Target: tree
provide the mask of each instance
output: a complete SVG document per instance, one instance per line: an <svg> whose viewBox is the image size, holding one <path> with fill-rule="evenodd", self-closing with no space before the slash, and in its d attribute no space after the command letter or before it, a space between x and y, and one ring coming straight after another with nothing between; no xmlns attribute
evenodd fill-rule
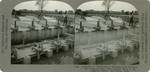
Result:
<svg viewBox="0 0 150 72"><path fill-rule="evenodd" d="M104 5L106 13L104 16L104 17L106 20L104 23L106 23L106 21L109 20L111 21L111 26L109 28L110 30L114 29L113 21L110 17L110 9L115 2L114 0L104 0L102 4L103 7Z"/></svg>
<svg viewBox="0 0 150 72"><path fill-rule="evenodd" d="M56 8L55 12L57 13L58 11Z"/></svg>
<svg viewBox="0 0 150 72"><path fill-rule="evenodd" d="M35 5L37 6L39 11L39 15L37 16L42 17L43 15L43 10L46 5L48 2L47 0L37 0Z"/></svg>
<svg viewBox="0 0 150 72"><path fill-rule="evenodd" d="M87 14L87 11L83 11L83 16L87 16L88 12Z"/></svg>
<svg viewBox="0 0 150 72"><path fill-rule="evenodd" d="M107 13L106 12L106 17L109 17L110 11L110 9L115 2L113 1L115 0L104 0L102 4L102 6L104 6Z"/></svg>
<svg viewBox="0 0 150 72"><path fill-rule="evenodd" d="M13 8L12 15L16 15L16 10L14 9Z"/></svg>
<svg viewBox="0 0 150 72"><path fill-rule="evenodd" d="M124 10L121 10L122 13L124 13Z"/></svg>
<svg viewBox="0 0 150 72"><path fill-rule="evenodd" d="M71 10L67 11L70 13L73 13L73 11Z"/></svg>
<svg viewBox="0 0 150 72"><path fill-rule="evenodd" d="M66 10L65 13L66 14L69 12Z"/></svg>
<svg viewBox="0 0 150 72"><path fill-rule="evenodd" d="M13 15L16 17L22 14L21 13L21 12L17 10L13 9L12 14Z"/></svg>
<svg viewBox="0 0 150 72"><path fill-rule="evenodd" d="M81 9L77 9L75 12L75 14L79 15L83 15L81 14L83 13Z"/></svg>
<svg viewBox="0 0 150 72"><path fill-rule="evenodd" d="M58 14L63 14L63 11L59 11Z"/></svg>

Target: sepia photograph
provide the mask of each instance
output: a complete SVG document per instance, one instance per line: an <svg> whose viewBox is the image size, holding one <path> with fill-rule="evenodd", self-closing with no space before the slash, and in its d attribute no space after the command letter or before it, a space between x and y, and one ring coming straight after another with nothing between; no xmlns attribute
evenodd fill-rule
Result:
<svg viewBox="0 0 150 72"><path fill-rule="evenodd" d="M102 1L92 1L86 2L80 5L75 12L75 45L74 52L75 50L74 57L74 63L78 65L138 65L139 63L139 28L140 30L139 21L139 15L135 7L132 5L128 3L119 1L109 0L106 0Z"/></svg>
<svg viewBox="0 0 150 72"><path fill-rule="evenodd" d="M72 7L66 3L59 1L35 0L37 1L31 1L23 2L15 6L12 12L11 19L11 64L56 64L74 64L74 56L73 58L74 52L74 35L75 31L74 20L74 11Z"/></svg>

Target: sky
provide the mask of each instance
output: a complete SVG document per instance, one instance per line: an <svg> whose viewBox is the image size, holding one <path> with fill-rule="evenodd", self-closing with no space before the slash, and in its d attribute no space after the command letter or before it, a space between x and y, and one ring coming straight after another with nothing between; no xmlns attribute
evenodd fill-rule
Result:
<svg viewBox="0 0 150 72"><path fill-rule="evenodd" d="M49 1L45 7L44 6L44 10L53 11L57 9L59 11L73 10L74 11L72 7L66 3L57 1ZM87 10L93 9L94 10L103 11L106 9L102 6L102 2L104 1L90 1L92 2L88 2L81 4L78 8L78 9ZM112 11L119 11L123 10L128 11L136 11L136 8L130 4L128 3L115 1L115 2L111 8ZM36 10L38 10L38 8L39 7L35 6L35 1L27 1L29 2L24 2L17 5L14 9L18 10L21 9Z"/></svg>
<svg viewBox="0 0 150 72"><path fill-rule="evenodd" d="M119 11L123 10L128 11L137 11L135 7L132 5L128 3L124 2L115 1L111 8L109 9L112 11ZM106 10L105 9L102 5L103 2L101 1L94 1L92 2L87 2L79 6L78 8L84 10L88 10L92 9L100 11Z"/></svg>
<svg viewBox="0 0 150 72"><path fill-rule="evenodd" d="M69 5L67 3L56 1L49 1L44 8L44 10L53 11L57 10L56 9L60 11L63 10L61 11L72 10L74 9ZM21 9L36 10L38 10L38 7L34 4L37 2L33 1L27 1L29 2L24 2L20 4L17 5L17 7L16 5L14 9L18 10Z"/></svg>

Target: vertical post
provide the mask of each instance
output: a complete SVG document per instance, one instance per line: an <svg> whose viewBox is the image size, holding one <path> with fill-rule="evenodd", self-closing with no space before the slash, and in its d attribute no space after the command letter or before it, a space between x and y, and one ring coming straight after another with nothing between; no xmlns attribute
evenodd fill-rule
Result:
<svg viewBox="0 0 150 72"><path fill-rule="evenodd" d="M59 39L59 27L58 29L58 41Z"/></svg>
<svg viewBox="0 0 150 72"><path fill-rule="evenodd" d="M14 27L13 31L16 31L14 32L18 31L17 22L15 19L14 23Z"/></svg>
<svg viewBox="0 0 150 72"><path fill-rule="evenodd" d="M17 26L16 23L17 23L16 19L14 22L15 26L14 28L18 27Z"/></svg>
<svg viewBox="0 0 150 72"><path fill-rule="evenodd" d="M35 30L34 20L33 18L32 25L32 30Z"/></svg>
<svg viewBox="0 0 150 72"><path fill-rule="evenodd" d="M123 19L123 26L125 26L125 21Z"/></svg>
<svg viewBox="0 0 150 72"><path fill-rule="evenodd" d="M97 27L100 27L100 21L97 21Z"/></svg>
<svg viewBox="0 0 150 72"><path fill-rule="evenodd" d="M48 38L47 35L47 31L48 27L47 20L45 20L46 22L46 24L44 28L45 30L46 42Z"/></svg>
<svg viewBox="0 0 150 72"><path fill-rule="evenodd" d="M82 28L82 21L80 21L80 28Z"/></svg>
<svg viewBox="0 0 150 72"><path fill-rule="evenodd" d="M111 18L111 26L113 26L113 20Z"/></svg>
<svg viewBox="0 0 150 72"><path fill-rule="evenodd" d="M47 19L46 21L46 26L48 26Z"/></svg>
<svg viewBox="0 0 150 72"><path fill-rule="evenodd" d="M34 21L32 21L32 27L34 27Z"/></svg>
<svg viewBox="0 0 150 72"><path fill-rule="evenodd" d="M60 28L59 21L58 22L58 28L57 26L58 34L58 41L59 39L59 32Z"/></svg>
<svg viewBox="0 0 150 72"><path fill-rule="evenodd" d="M84 31L84 28L82 24L82 20L80 23L80 27L79 31L82 32Z"/></svg>

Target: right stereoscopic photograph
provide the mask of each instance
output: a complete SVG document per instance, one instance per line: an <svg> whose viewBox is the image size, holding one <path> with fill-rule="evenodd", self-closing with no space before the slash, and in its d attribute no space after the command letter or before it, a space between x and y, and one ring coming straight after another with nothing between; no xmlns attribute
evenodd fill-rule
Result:
<svg viewBox="0 0 150 72"><path fill-rule="evenodd" d="M139 30L140 28L138 11L137 10L132 4L124 2L118 1L109 0L106 0L102 1L92 1L81 4L75 12L75 45L74 52L75 50L74 57L74 63L77 65L138 65L139 63Z"/></svg>

